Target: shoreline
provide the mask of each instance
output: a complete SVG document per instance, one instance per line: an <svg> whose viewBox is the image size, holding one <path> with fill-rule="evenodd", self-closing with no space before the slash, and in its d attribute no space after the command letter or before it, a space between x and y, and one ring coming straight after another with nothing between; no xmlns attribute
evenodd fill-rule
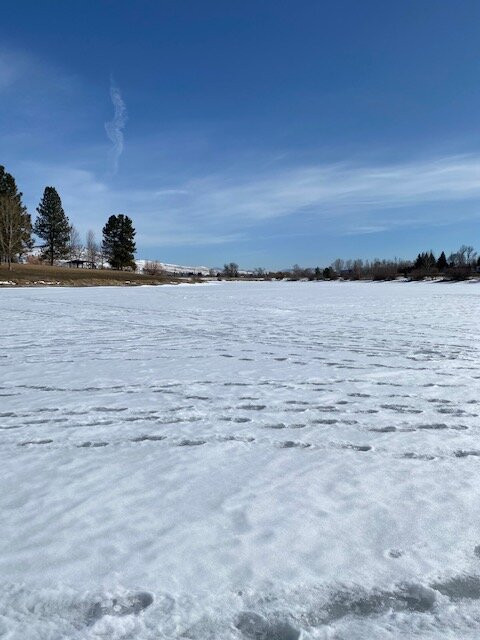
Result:
<svg viewBox="0 0 480 640"><path fill-rule="evenodd" d="M196 276L183 277L161 273L153 275L128 271L119 271L107 269L89 269L73 268L40 264L13 264L11 270L4 264L0 264L0 288L9 288L64 287L87 287L110 286L129 286L175 284L182 282L190 282L199 280Z"/></svg>
<svg viewBox="0 0 480 640"><path fill-rule="evenodd" d="M473 274L465 278L453 278L441 274L436 277L412 278L401 276L391 279L360 278L356 279L346 277L313 279L304 277L300 278L287 277L281 278L256 277L243 275L239 277L227 277L188 275L179 276L173 274L163 273L152 275L128 271L118 271L107 269L81 269L46 265L14 264L10 271L5 264L0 264L0 289L19 288L57 288L118 287L158 286L169 285L215 283L226 282L291 282L316 284L321 283L334 283L341 284L349 282L362 283L379 283L383 282L412 283L418 282L429 283L454 283L461 282L480 283L480 274Z"/></svg>
<svg viewBox="0 0 480 640"><path fill-rule="evenodd" d="M417 280L411 280L402 278L391 280L375 280L371 279L351 280L347 279L325 280L286 280L233 278L219 280L215 278L209 279L184 279L180 278L151 282L146 282L131 280L92 280L87 282L70 280L58 281L43 280L22 282L11 280L0 280L0 290L27 288L31 289L46 288L79 288L120 287L129 288L144 287L206 285L230 282L241 283L262 282L269 283L276 282L281 283L314 284L344 284L348 283L361 284L383 284L387 283L412 284L480 284L480 277L474 277L462 280L456 280L441 278Z"/></svg>

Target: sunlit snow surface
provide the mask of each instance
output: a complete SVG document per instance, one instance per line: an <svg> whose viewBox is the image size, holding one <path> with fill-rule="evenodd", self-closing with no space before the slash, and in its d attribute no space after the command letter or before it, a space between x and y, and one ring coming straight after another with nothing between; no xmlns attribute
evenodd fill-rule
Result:
<svg viewBox="0 0 480 640"><path fill-rule="evenodd" d="M0 635L10 640L106 639L279 640L307 639L478 638L480 633L480 338L480 284L270 283L225 283L187 287L2 290L0 294Z"/></svg>

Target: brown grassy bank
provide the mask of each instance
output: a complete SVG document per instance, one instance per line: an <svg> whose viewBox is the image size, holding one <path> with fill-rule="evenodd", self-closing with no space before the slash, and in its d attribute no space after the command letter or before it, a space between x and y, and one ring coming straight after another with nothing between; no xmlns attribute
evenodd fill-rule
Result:
<svg viewBox="0 0 480 640"><path fill-rule="evenodd" d="M13 264L10 272L8 266L0 263L0 289L9 286L76 286L80 287L95 286L135 286L148 284L155 285L168 284L189 281L188 279L170 277L166 275L158 275L154 276L137 273L104 269L82 269L45 265ZM12 283L11 285L4 283Z"/></svg>

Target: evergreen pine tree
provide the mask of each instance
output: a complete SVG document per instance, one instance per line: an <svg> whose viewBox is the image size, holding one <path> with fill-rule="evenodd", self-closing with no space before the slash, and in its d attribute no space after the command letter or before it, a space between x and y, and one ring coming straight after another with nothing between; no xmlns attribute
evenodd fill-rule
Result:
<svg viewBox="0 0 480 640"><path fill-rule="evenodd" d="M18 191L15 180L12 175L6 172L4 167L0 165L0 261L6 261L11 269L11 264L17 255L21 255L27 249L32 246L31 239L31 219L22 202L22 194Z"/></svg>
<svg viewBox="0 0 480 640"><path fill-rule="evenodd" d="M336 271L331 267L327 267L323 269L323 278L328 279L335 279L338 277Z"/></svg>
<svg viewBox="0 0 480 640"><path fill-rule="evenodd" d="M419 269L423 267L424 267L424 254L420 254L419 252L415 261L414 266L415 269Z"/></svg>
<svg viewBox="0 0 480 640"><path fill-rule="evenodd" d="M444 251L442 251L438 259L436 264L437 268L441 271L443 271L448 265L447 259Z"/></svg>
<svg viewBox="0 0 480 640"><path fill-rule="evenodd" d="M41 201L37 209L38 215L34 227L35 234L41 238L45 243L43 248L42 257L47 258L52 266L55 259L66 257L69 251L70 229L69 221L63 209L60 197L54 187L46 187Z"/></svg>
<svg viewBox="0 0 480 640"><path fill-rule="evenodd" d="M112 268L123 270L125 267L136 268L134 257L136 249L134 238L136 232L133 227L132 220L127 216L120 214L110 216L103 229L103 250L106 258Z"/></svg>

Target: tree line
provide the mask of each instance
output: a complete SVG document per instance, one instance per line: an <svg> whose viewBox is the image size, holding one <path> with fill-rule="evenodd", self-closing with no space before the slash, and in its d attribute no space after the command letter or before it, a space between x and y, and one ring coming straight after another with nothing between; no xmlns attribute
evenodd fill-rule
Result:
<svg viewBox="0 0 480 640"><path fill-rule="evenodd" d="M122 270L126 268L136 270L135 255L136 250L135 237L136 233L131 218L123 214L111 215L102 229L102 243L97 243L94 232L89 230L86 236L86 242L82 243L79 232L70 221L63 208L60 196L55 188L50 186L45 187L43 195L37 208L37 217L33 224L31 217L22 201L23 195L18 189L14 177L6 171L4 166L0 165L0 261L8 264L10 270L13 263L25 256L34 246L33 233L43 242L41 249L41 259L52 265L57 261L66 259L92 267L103 266L108 263L111 268Z"/></svg>
<svg viewBox="0 0 480 640"><path fill-rule="evenodd" d="M360 259L351 260L337 259L326 267L305 268L295 264L292 269L287 271L267 272L263 269L257 269L252 273L257 277L298 280L302 279L315 280L334 280L340 278L350 280L393 280L400 277L404 277L413 280L421 280L427 278L441 277L450 280L462 280L467 279L476 273L480 272L480 258L474 248L469 245L463 245L455 252L450 253L448 258L444 250L436 257L432 250L419 253L415 260L385 259L364 260Z"/></svg>
<svg viewBox="0 0 480 640"><path fill-rule="evenodd" d="M427 278L441 277L448 280L463 280L469 278L476 273L480 274L480 257L471 245L463 245L455 252L450 253L448 258L444 250L436 257L432 250L419 253L414 260L392 259L375 259L371 260L355 259L346 260L339 258L326 267L302 267L296 263L291 269L274 271L261 268L257 268L252 271L239 271L238 264L232 262L224 265L223 270L211 270L210 276L215 276L219 279L228 278L294 280L334 280L338 279L351 280L392 280L402 277L412 280L421 280Z"/></svg>

